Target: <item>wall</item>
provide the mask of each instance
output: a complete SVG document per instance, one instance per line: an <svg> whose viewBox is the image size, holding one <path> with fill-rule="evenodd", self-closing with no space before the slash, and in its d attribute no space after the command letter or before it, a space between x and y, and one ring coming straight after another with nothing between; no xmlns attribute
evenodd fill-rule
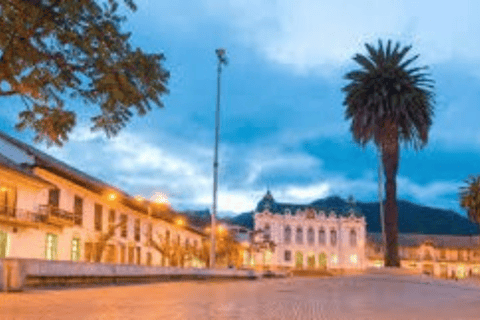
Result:
<svg viewBox="0 0 480 320"><path fill-rule="evenodd" d="M0 259L0 291L22 291L26 285L40 285L63 284L68 283L73 280L75 284L90 283L96 283L100 280L110 279L110 281L121 281L126 278L131 281L136 279L154 279L158 280L183 278L188 279L225 278L254 279L259 276L255 272L248 270L220 269L193 269L123 265L91 263L76 263L65 261L53 261L29 259Z"/></svg>

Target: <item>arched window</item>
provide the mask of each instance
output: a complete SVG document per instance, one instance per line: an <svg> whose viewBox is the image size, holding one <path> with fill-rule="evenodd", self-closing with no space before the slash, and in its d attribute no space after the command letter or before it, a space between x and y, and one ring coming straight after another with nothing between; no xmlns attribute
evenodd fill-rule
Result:
<svg viewBox="0 0 480 320"><path fill-rule="evenodd" d="M314 236L314 231L312 227L310 227L307 232L307 240L309 245L314 245L315 241Z"/></svg>
<svg viewBox="0 0 480 320"><path fill-rule="evenodd" d="M269 241L270 239L270 225L268 224L267 223L264 227L264 237L265 241Z"/></svg>
<svg viewBox="0 0 480 320"><path fill-rule="evenodd" d="M356 231L353 229L351 229L350 234L350 246L355 247L357 243L356 235Z"/></svg>
<svg viewBox="0 0 480 320"><path fill-rule="evenodd" d="M298 244L302 244L303 242L303 229L301 227L297 227L296 234L296 243Z"/></svg>
<svg viewBox="0 0 480 320"><path fill-rule="evenodd" d="M337 233L335 229L332 229L330 233L330 241L332 246L335 246L337 241Z"/></svg>
<svg viewBox="0 0 480 320"><path fill-rule="evenodd" d="M326 237L325 230L322 228L319 230L318 241L320 245L325 245L326 243Z"/></svg>
<svg viewBox="0 0 480 320"><path fill-rule="evenodd" d="M290 244L291 240L291 228L290 226L286 226L284 230L284 243L286 244Z"/></svg>
<svg viewBox="0 0 480 320"><path fill-rule="evenodd" d="M168 230L166 230L165 238L165 242L168 243L170 243L170 231Z"/></svg>

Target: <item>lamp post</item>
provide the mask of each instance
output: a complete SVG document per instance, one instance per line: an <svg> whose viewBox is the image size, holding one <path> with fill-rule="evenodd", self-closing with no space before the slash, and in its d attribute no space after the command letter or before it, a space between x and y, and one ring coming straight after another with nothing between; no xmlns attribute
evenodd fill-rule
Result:
<svg viewBox="0 0 480 320"><path fill-rule="evenodd" d="M213 192L213 202L211 220L211 237L210 260L210 268L214 268L215 262L215 221L217 209L217 200L218 178L218 148L219 138L220 116L220 77L222 68L222 64L227 65L226 53L226 49L216 49L215 52L217 56L218 60L217 73L217 99L216 103L215 126L215 143L214 160L213 167L214 171Z"/></svg>
<svg viewBox="0 0 480 320"><path fill-rule="evenodd" d="M378 159L379 164L378 165L378 185L379 183L378 190L379 204L380 214L381 224L382 236L382 240L384 247L385 253L386 255L386 242L384 213L383 198L384 198L383 193L383 170L382 153L381 148L379 148Z"/></svg>

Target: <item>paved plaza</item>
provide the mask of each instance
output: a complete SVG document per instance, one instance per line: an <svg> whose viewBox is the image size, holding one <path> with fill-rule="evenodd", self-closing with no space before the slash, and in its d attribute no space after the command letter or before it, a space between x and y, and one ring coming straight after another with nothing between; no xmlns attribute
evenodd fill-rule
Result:
<svg viewBox="0 0 480 320"><path fill-rule="evenodd" d="M480 319L480 287L453 281L437 280L416 276L373 274L362 275L333 278L300 278L266 279L255 281L177 282L137 285L55 290L32 290L20 293L0 293L0 319L189 319L384 319Z"/></svg>

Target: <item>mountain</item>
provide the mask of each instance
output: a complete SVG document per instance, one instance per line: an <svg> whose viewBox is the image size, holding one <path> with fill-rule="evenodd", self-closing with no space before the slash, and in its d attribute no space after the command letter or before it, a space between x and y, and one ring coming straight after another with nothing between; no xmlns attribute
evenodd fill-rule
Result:
<svg viewBox="0 0 480 320"><path fill-rule="evenodd" d="M179 213L185 217L186 217L187 221L188 224L194 226L194 227L203 228L207 226L210 222L210 211L207 209L203 210L192 210L180 211Z"/></svg>
<svg viewBox="0 0 480 320"><path fill-rule="evenodd" d="M406 233L434 234L457 235L467 235L480 233L478 226L456 212L455 211L429 207L420 205L404 200L397 200L399 220L398 218L399 233ZM356 202L355 208L365 215L367 226L367 232L381 232L379 206L378 202ZM330 208L341 211L349 208L351 206L344 200L337 196L333 196L327 198L314 201L310 205L319 207ZM233 224L244 226L253 230L253 217L252 213L243 213L236 216L225 219Z"/></svg>

